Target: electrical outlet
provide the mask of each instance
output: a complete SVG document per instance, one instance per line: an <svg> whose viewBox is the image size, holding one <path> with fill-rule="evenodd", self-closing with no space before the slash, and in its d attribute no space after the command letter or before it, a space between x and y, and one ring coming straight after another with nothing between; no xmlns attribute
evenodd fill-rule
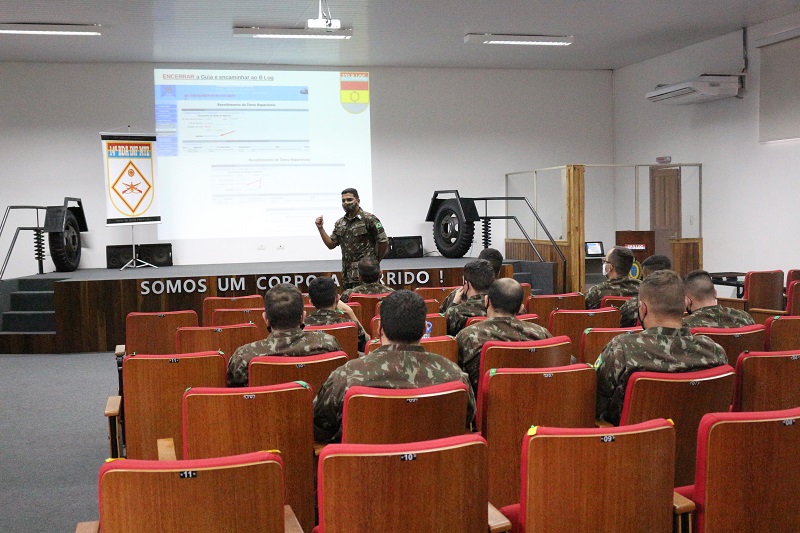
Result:
<svg viewBox="0 0 800 533"><path fill-rule="evenodd" d="M278 245L277 246L277 250L283 250L285 249L285 245L281 244L280 244Z"/></svg>

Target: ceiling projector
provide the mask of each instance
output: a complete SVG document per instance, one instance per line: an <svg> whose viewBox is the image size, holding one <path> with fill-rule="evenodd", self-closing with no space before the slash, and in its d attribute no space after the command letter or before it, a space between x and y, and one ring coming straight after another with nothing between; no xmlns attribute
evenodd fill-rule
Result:
<svg viewBox="0 0 800 533"><path fill-rule="evenodd" d="M336 19L320 18L315 19L307 19L306 29L327 30L337 30L341 29L341 24L340 20Z"/></svg>

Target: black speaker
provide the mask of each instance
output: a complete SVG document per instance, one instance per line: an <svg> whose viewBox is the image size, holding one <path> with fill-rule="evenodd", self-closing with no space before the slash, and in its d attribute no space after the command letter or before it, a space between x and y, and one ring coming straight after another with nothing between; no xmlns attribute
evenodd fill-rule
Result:
<svg viewBox="0 0 800 533"><path fill-rule="evenodd" d="M173 266L172 253L172 247L171 243L156 243L154 244L142 244L137 246L138 254L139 259L158 267L169 266Z"/></svg>
<svg viewBox="0 0 800 533"><path fill-rule="evenodd" d="M404 236L402 237L389 237L389 250L386 256L388 259L411 258L419 258L423 257L422 236Z"/></svg>
<svg viewBox="0 0 800 533"><path fill-rule="evenodd" d="M132 259L132 254L133 250L131 245L108 245L106 249L107 269L120 269Z"/></svg>

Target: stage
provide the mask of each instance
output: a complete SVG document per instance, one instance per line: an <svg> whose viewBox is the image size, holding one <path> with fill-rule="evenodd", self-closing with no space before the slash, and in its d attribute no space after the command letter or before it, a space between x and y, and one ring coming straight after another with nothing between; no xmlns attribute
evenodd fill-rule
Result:
<svg viewBox="0 0 800 533"><path fill-rule="evenodd" d="M306 293L308 284L315 276L328 275L341 284L341 262L337 260L321 261L196 265L186 265L154 268L104 269L80 269L71 273L51 273L1 281L3 312L9 310L10 292L30 290L27 285L52 286L55 312L55 332L20 333L0 332L0 353L60 353L112 351L116 345L125 343L125 316L133 311L149 312L193 309L201 316L203 298L210 296L240 296L263 293L277 283L292 283ZM384 283L396 289L412 289L422 286L445 286L462 285L463 265L474 258L449 259L441 257L386 259L381 262Z"/></svg>

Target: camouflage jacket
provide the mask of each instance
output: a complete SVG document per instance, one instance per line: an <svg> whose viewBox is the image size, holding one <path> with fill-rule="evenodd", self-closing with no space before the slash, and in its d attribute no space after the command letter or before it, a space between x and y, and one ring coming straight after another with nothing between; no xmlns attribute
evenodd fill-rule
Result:
<svg viewBox="0 0 800 533"><path fill-rule="evenodd" d="M372 283L367 283L361 284L353 288L345 290L340 297L343 302L347 303L350 295L354 293L363 294L382 294L392 292L395 290L379 282L374 282Z"/></svg>
<svg viewBox="0 0 800 533"><path fill-rule="evenodd" d="M330 237L334 245L340 245L342 250L342 275L345 288L350 288L358 285L360 279L357 267L358 261L365 257L376 258L376 245L380 242L388 242L388 238L380 221L376 216L360 208L353 218L341 217L335 224L334 229Z"/></svg>
<svg viewBox="0 0 800 533"><path fill-rule="evenodd" d="M700 308L696 310L691 314L683 319L684 326L689 328L702 327L729 328L736 328L755 324L754 319L747 312L717 305Z"/></svg>
<svg viewBox="0 0 800 533"><path fill-rule="evenodd" d="M447 322L447 334L454 336L465 327L468 318L475 316L486 316L487 312L485 301L486 294L477 294L458 304L452 306L447 309L444 314Z"/></svg>
<svg viewBox="0 0 800 533"><path fill-rule="evenodd" d="M314 400L314 415L315 439L319 442L340 441L342 432L342 418L344 398L347 390L354 385L383 388L402 389L415 388L457 381L469 384L468 378L456 364L437 354L427 352L419 345L392 344L381 346L362 358L351 360L333 372L322 387ZM475 399L471 387L469 387L466 426L470 425L475 415Z"/></svg>
<svg viewBox="0 0 800 533"><path fill-rule="evenodd" d="M620 327L626 328L627 327L632 327L636 326L639 318L638 315L638 308L639 300L637 295L626 301L619 308L621 314L620 323Z"/></svg>
<svg viewBox="0 0 800 533"><path fill-rule="evenodd" d="M439 309L439 313L444 314L448 308L452 306L455 296L459 289L455 289L447 296L441 304Z"/></svg>
<svg viewBox="0 0 800 533"><path fill-rule="evenodd" d="M603 297L608 295L621 296L633 296L638 294L640 282L638 279L627 277L624 277L606 280L599 284L594 286L587 290L585 297L586 309L595 309L599 308Z"/></svg>
<svg viewBox="0 0 800 533"><path fill-rule="evenodd" d="M522 321L512 317L502 317L494 317L462 329L456 336L459 354L459 365L468 373L473 390L477 393L480 368L480 356L483 345L488 341L494 340L499 341L517 341L538 340L552 337L548 330L536 324Z"/></svg>
<svg viewBox="0 0 800 533"><path fill-rule="evenodd" d="M257 356L282 355L289 356L306 356L342 350L336 338L322 331L312 331L304 332L300 327L289 330L275 330L267 338L240 347L235 350L228 363L227 374L228 387L243 387L248 385L248 366L251 359Z"/></svg>
<svg viewBox="0 0 800 533"><path fill-rule="evenodd" d="M633 372L641 371L660 372L684 372L701 370L727 364L728 360L723 348L704 335L692 335L687 327L679 328L653 327L633 335L620 335L612 339L599 356L595 364L597 375L597 416L613 424L619 424L628 379Z"/></svg>
<svg viewBox="0 0 800 533"><path fill-rule="evenodd" d="M352 321L350 317L340 311L325 309L316 309L311 313L306 316L304 322L306 325L313 326L334 324ZM369 337L363 327L359 323L358 338L358 351L363 352L368 341Z"/></svg>

